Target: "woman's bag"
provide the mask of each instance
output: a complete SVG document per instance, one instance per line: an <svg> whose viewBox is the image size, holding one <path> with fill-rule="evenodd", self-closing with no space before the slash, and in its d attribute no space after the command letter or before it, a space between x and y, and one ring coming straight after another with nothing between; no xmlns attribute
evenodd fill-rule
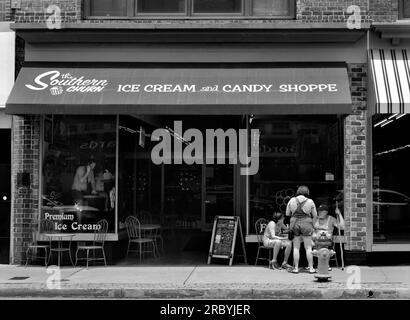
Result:
<svg viewBox="0 0 410 320"><path fill-rule="evenodd" d="M288 238L289 240L293 240L294 238L294 231L293 230L289 230L288 234Z"/></svg>

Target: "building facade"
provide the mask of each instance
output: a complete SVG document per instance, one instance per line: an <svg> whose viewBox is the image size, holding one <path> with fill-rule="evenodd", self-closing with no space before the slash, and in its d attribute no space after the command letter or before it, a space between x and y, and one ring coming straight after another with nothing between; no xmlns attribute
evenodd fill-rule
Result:
<svg viewBox="0 0 410 320"><path fill-rule="evenodd" d="M405 178L393 173L386 174L392 186L384 187L373 172L374 126L382 113L397 117L408 113L409 96L402 92L398 110L377 111L383 103L377 100L374 87L378 76L370 52L381 50L407 52L408 8L405 1L287 0L222 1L218 4L208 1L47 1L21 0L9 7L10 1L2 1L5 19L12 21L18 40L16 67L21 74L9 99L6 111L12 115L12 191L10 264L24 263L27 244L32 240L32 227L53 210L49 200L68 206L71 180L79 163L92 156L100 165L101 174L112 174L109 188L102 187L100 204L89 201L91 207L100 207L111 227L109 240L114 244L122 239L125 216L147 212L162 224L176 230L208 230L216 214L240 216L250 253L255 249L255 223L258 218L269 217L272 211L281 210L298 185L308 184L316 203L342 208L346 226L343 239L346 259L351 263L366 262L366 255L374 251L409 251L408 220L400 210L393 214L394 219L384 219L384 202L375 202L374 190L394 190L394 181ZM214 164L179 165L174 163L157 166L148 160L154 145L146 139L158 128L171 126L181 120L185 129L193 127L205 133L207 129L259 129L259 174L246 176L240 174L241 164L221 166ZM25 97L21 93L25 84L40 89L44 83L35 77L57 70L62 75L78 73L90 81L104 79L117 84L118 92L88 100L58 92L65 82L59 82L49 100L41 90ZM271 98L256 94L257 88L243 85L272 83L284 84L291 93ZM198 97L184 95L178 85L189 82L209 90ZM84 230L76 234L78 242L90 239L91 232ZM210 82L219 89L228 85L224 94L213 96ZM248 92L248 97L235 94L235 83ZM142 95L133 84L145 85L150 94ZM404 186L400 200L386 203L407 203ZM161 90L173 90L172 94L163 98ZM133 89L138 96L135 100L127 98ZM331 95L335 84L339 97ZM173 137L181 135L175 127ZM310 83L317 87L299 87ZM163 87L147 87L155 83ZM403 123L398 130L405 130Z"/></svg>

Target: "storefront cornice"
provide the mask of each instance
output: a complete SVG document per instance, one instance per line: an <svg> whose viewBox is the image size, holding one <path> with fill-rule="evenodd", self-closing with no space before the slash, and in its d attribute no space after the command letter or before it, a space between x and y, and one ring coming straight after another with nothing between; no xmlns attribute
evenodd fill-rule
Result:
<svg viewBox="0 0 410 320"><path fill-rule="evenodd" d="M406 39L410 39L410 21L397 21L399 22L387 23L373 23L371 27L375 32L379 34L382 39L387 39L391 41L393 45L399 45L401 40Z"/></svg>
<svg viewBox="0 0 410 320"><path fill-rule="evenodd" d="M364 36L369 27L365 25L360 29L349 30L344 23L338 24L328 24L316 23L311 24L296 22L290 23L268 22L227 22L211 23L184 21L185 22L153 23L142 22L124 23L117 23L113 22L105 23L64 23L60 29L49 30L45 24L31 23L15 23L10 26L20 36L27 41L32 43L57 42L93 43L97 42L114 43L146 42L151 43L159 42L164 43L192 42L237 43L251 42L264 43L310 43L315 42L319 43L346 42L354 43Z"/></svg>

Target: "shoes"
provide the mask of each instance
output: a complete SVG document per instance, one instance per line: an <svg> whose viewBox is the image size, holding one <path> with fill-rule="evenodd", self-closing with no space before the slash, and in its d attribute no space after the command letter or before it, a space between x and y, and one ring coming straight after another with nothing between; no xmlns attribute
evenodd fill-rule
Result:
<svg viewBox="0 0 410 320"><path fill-rule="evenodd" d="M332 271L332 268L330 267L329 266L328 271Z"/></svg>
<svg viewBox="0 0 410 320"><path fill-rule="evenodd" d="M293 267L287 263L283 263L285 264L282 264L281 268L282 266L282 269L292 269Z"/></svg>
<svg viewBox="0 0 410 320"><path fill-rule="evenodd" d="M281 269L281 266L275 261L273 262L272 263L273 269L277 269L277 270Z"/></svg>
<svg viewBox="0 0 410 320"><path fill-rule="evenodd" d="M296 269L289 269L288 271L291 273L298 274L299 272L299 270L295 268Z"/></svg>
<svg viewBox="0 0 410 320"><path fill-rule="evenodd" d="M310 267L305 267L305 270L309 272L311 274L317 273L315 272L317 271L313 268L314 269L310 269Z"/></svg>

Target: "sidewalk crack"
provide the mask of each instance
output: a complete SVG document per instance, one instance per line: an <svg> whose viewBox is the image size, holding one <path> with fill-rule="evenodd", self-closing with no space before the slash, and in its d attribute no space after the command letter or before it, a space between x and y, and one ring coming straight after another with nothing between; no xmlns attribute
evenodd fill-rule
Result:
<svg viewBox="0 0 410 320"><path fill-rule="evenodd" d="M183 286L185 286L187 282L192 275L195 271L197 269L198 265L194 267L188 276L183 283Z"/></svg>
<svg viewBox="0 0 410 320"><path fill-rule="evenodd" d="M66 280L66 281L70 279L67 279L82 271L83 269L84 271L84 267L82 267L69 274L61 279L62 281Z"/></svg>

